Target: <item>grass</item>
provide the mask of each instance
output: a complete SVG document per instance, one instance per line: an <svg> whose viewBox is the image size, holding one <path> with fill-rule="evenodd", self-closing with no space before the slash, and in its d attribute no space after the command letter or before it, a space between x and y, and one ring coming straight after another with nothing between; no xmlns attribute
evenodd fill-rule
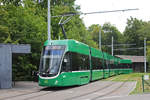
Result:
<svg viewBox="0 0 150 100"><path fill-rule="evenodd" d="M136 81L137 82L136 87L130 94L136 94L143 93L142 86L142 75L145 75L145 73L133 73L129 74L125 74L111 77L107 79L104 80L113 81L119 81L123 82L128 81ZM149 88L148 91L145 92L150 92L150 86L146 85L145 84L145 88ZM146 73L146 75L150 75L150 73Z"/></svg>

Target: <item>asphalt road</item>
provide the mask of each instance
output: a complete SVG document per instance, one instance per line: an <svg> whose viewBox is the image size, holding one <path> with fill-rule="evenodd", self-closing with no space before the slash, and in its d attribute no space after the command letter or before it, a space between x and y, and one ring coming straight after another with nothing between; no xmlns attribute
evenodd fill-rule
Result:
<svg viewBox="0 0 150 100"><path fill-rule="evenodd" d="M131 91L135 88L136 82L120 82L102 81L96 81L86 85L69 87L55 88L45 88L39 87L37 83L31 82L21 82L17 84L16 85L13 89L0 90L0 100L142 100L138 98L140 98L144 97L140 95L128 96ZM150 95L146 94L143 96L146 98L150 96ZM150 100L148 99L141 99L144 100Z"/></svg>

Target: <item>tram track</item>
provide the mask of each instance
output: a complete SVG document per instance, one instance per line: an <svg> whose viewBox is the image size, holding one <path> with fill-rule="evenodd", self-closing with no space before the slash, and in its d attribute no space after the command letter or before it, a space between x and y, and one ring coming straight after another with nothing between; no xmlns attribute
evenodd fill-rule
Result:
<svg viewBox="0 0 150 100"><path fill-rule="evenodd" d="M39 93L42 92L40 93L44 92L44 89L39 89L39 90L25 93L12 96L0 98L0 100L7 100L20 97L23 96L27 96L33 94ZM54 91L51 91L41 94L34 96L28 98L37 97L44 95L56 92L57 91L52 90ZM22 99L25 100L29 100L27 99Z"/></svg>
<svg viewBox="0 0 150 100"><path fill-rule="evenodd" d="M71 100L85 96L99 91L102 90L103 90L113 85L114 83L115 85L114 81L113 83L107 85L101 88L94 91L89 92L84 94L78 95L80 96L75 96L70 98L64 99L67 100Z"/></svg>
<svg viewBox="0 0 150 100"><path fill-rule="evenodd" d="M110 87L116 83L112 83L110 84L105 86L101 88L94 91L89 92L78 96L75 96L70 98L64 99L67 100L74 100L79 98L84 97L88 95L90 95L100 91L104 90ZM101 95L99 95L91 99L88 100L97 100L99 98L104 97L111 94L115 92L119 89L124 86L124 85L127 81L124 82L120 84L122 85L120 85L111 91L108 92ZM98 94L99 93L97 93L97 94Z"/></svg>
<svg viewBox="0 0 150 100"><path fill-rule="evenodd" d="M31 97L28 97L20 100L31 100L35 98L50 94L55 93L59 90L48 91L45 89L46 90L41 89L36 91L35 91L21 94L13 96L6 97L2 98L0 98L0 100L6 100L18 98L22 96L29 96ZM112 83L110 84L109 84L101 88L91 92L86 93L81 95L66 99L67 100L69 100L84 96L85 96L94 92L97 92L111 86L116 83ZM38 96L37 93L40 93ZM46 93L44 92L47 91ZM37 95L32 95L35 94ZM31 94L32 96L30 96Z"/></svg>
<svg viewBox="0 0 150 100"><path fill-rule="evenodd" d="M40 90L37 91L29 92L16 95L7 97L0 98L0 100L7 100L8 99L17 97L26 95L36 93L40 92Z"/></svg>
<svg viewBox="0 0 150 100"><path fill-rule="evenodd" d="M41 94L34 96L23 99L21 100L31 100L38 97L50 94L58 92L64 90L68 88L70 89L71 88L70 87L69 87L65 88L67 87L63 88L59 89L59 88L54 91L49 92L47 93ZM72 88L76 88L75 87L71 87Z"/></svg>
<svg viewBox="0 0 150 100"><path fill-rule="evenodd" d="M97 93L95 92L101 91L109 87L110 87L116 83L114 82L112 83L107 85L101 88L94 91L93 91L83 94L69 98L65 99L66 100L72 100L82 97L86 96L90 94ZM124 81L120 86L109 92L105 94L101 95L98 96L91 99L89 100L95 100L101 97L107 96L108 95L116 91L120 88L126 83ZM53 91L44 93L34 96L32 96L21 100L31 100L38 97L50 94L57 92L58 91Z"/></svg>
<svg viewBox="0 0 150 100"><path fill-rule="evenodd" d="M49 94L55 93L57 91L49 92L51 91L44 93L34 96L32 96L21 100L31 100L35 98Z"/></svg>
<svg viewBox="0 0 150 100"><path fill-rule="evenodd" d="M124 86L124 84L128 81L123 82L120 86L119 86L113 90L108 92L109 93L106 93L102 95L97 96L89 100L96 100L102 97L104 97L113 93L120 89L120 88Z"/></svg>
<svg viewBox="0 0 150 100"><path fill-rule="evenodd" d="M27 97L23 99L20 100L33 100L31 99L35 98L49 94L55 93L62 90L66 89L68 88L43 88L45 89L40 89L36 91L30 92L25 93L12 96L0 98L0 100L7 100L19 98L19 97L24 96L29 96L31 97ZM38 96L37 93L40 93ZM33 94L36 94L34 97ZM16 99L18 100L20 99ZM46 92L46 93L45 94L45 92ZM31 95L33 96L30 96Z"/></svg>
<svg viewBox="0 0 150 100"><path fill-rule="evenodd" d="M0 98L0 100L11 100L11 99L15 100L19 100L21 97L21 100L30 100L40 97L51 94L55 93L59 91L66 90L66 88L64 89L40 89L36 91L26 93L13 96L6 97L2 98ZM102 98L115 92L119 89L124 86L124 84L128 81L126 81L122 83L114 89L106 93L98 95L98 92L101 91L105 91L105 89L110 88L117 83L113 82L100 88L93 91L88 92L83 94L68 98L64 99L65 100L74 100L79 99L83 97L83 98L87 96L95 93L96 95L97 96L90 99L88 100L96 100L100 98ZM22 97L23 96L25 97Z"/></svg>
<svg viewBox="0 0 150 100"><path fill-rule="evenodd" d="M80 97L85 96L91 93L99 91L111 86L116 83L112 83L110 84L109 84L101 88L91 92L86 93L82 95L77 96L70 98L64 100L69 100ZM21 100L31 100L38 97L50 94L58 92L56 91L52 91L50 92L43 93L35 96L32 96ZM39 92L40 92L40 91L39 90Z"/></svg>

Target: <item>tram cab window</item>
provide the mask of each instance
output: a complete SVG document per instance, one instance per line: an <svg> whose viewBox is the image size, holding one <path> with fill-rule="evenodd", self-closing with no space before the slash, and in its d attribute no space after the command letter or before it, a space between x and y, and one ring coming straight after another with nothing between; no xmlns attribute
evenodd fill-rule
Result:
<svg viewBox="0 0 150 100"><path fill-rule="evenodd" d="M66 53L62 62L62 72L67 72L71 71L71 65L70 67L71 64L70 55L71 57L70 53Z"/></svg>

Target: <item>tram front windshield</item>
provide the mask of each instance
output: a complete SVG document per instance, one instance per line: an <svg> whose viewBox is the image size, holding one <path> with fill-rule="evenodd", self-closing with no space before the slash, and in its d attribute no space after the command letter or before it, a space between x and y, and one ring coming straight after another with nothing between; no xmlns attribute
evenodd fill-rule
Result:
<svg viewBox="0 0 150 100"><path fill-rule="evenodd" d="M58 74L60 65L61 64L61 60L64 53L65 47L66 46L45 46L42 54L40 65L40 71L39 69L40 73L38 73L42 76L47 77L54 76Z"/></svg>

